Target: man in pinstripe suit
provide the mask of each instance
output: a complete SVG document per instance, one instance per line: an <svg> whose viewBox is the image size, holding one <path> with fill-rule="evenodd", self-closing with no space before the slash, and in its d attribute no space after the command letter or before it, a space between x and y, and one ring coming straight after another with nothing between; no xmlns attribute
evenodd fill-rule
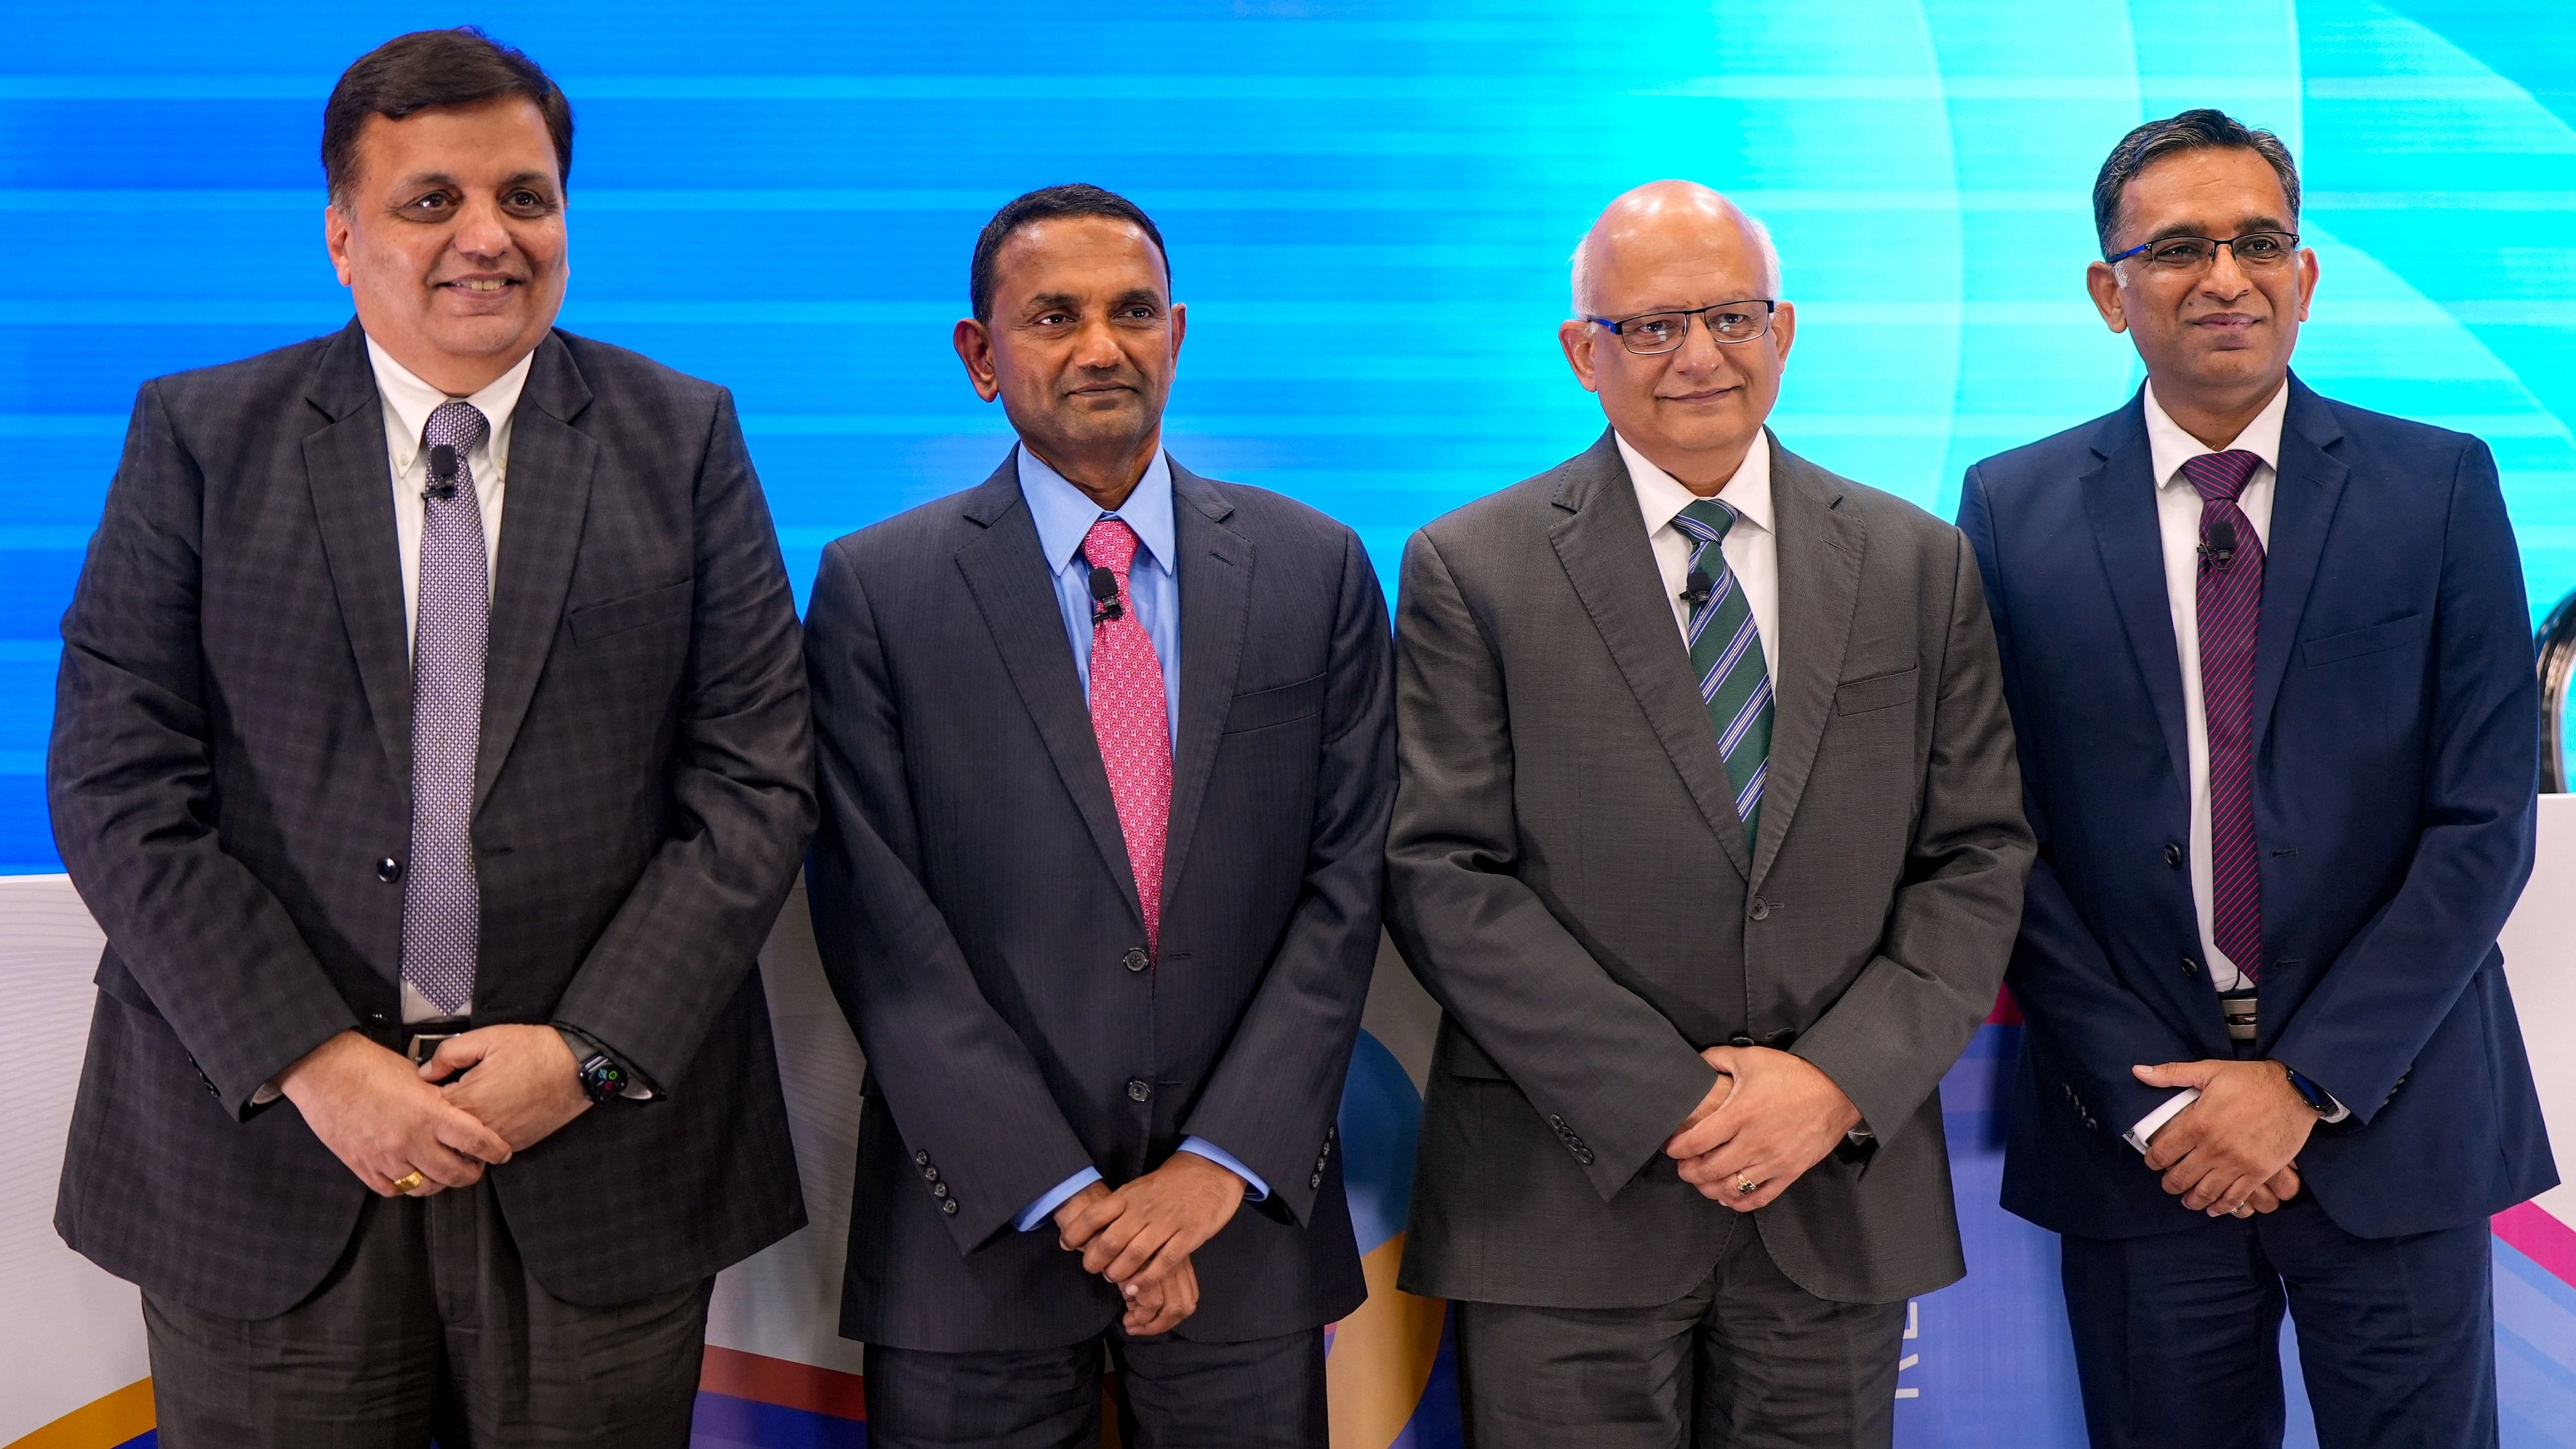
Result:
<svg viewBox="0 0 2576 1449"><path fill-rule="evenodd" d="M727 393L629 353L551 330L562 295L570 107L535 63L469 30L404 35L353 64L325 110L326 242L359 316L340 334L147 384L68 616L48 780L59 848L109 941L56 1217L71 1246L142 1288L162 1443L208 1445L685 1445L712 1275L803 1221L754 953L781 904L814 812L798 628L776 543Z"/></svg>

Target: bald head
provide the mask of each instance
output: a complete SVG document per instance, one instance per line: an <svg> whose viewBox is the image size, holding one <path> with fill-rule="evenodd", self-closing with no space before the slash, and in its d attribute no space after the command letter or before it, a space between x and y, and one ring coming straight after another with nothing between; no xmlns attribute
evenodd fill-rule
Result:
<svg viewBox="0 0 2576 1449"><path fill-rule="evenodd" d="M1581 240L1572 256L1572 295L1577 316L1615 315L1602 309L1626 305L1604 297L1624 297L1657 273L1680 267L1698 271L1730 264L1758 286L1758 296L1776 300L1782 287L1777 251L1765 225L1712 189L1690 181L1662 180L1639 186L1612 201Z"/></svg>

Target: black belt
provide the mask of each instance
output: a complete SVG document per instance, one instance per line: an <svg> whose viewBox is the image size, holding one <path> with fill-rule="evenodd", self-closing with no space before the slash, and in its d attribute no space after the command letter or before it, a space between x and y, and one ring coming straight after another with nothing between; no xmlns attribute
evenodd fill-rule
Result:
<svg viewBox="0 0 2576 1449"><path fill-rule="evenodd" d="M427 1062L442 1042L472 1029L472 1021L466 1017L445 1017L412 1022L392 1022L379 1018L371 1019L361 1027L362 1033L378 1044L405 1055L416 1064Z"/></svg>

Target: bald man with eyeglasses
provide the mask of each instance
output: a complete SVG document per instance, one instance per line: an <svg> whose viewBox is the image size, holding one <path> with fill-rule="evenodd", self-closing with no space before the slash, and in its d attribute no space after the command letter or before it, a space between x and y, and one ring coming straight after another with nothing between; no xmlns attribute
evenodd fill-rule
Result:
<svg viewBox="0 0 2576 1449"><path fill-rule="evenodd" d="M1389 850L1389 919L1400 948L1445 1011L1430 1075L1402 1287L1453 1301L1468 1442L1478 1446L1883 1446L1890 1442L1905 1300L1962 1276L1937 1084L1994 1003L2031 854L1992 639L1972 554L1955 528L1788 452L1765 428L1796 329L1767 232L1707 187L1659 181L1617 199L1580 245L1563 345L1578 383L1597 395L1610 426L1582 455L1429 524L1406 547L1398 619L1399 786Z"/></svg>

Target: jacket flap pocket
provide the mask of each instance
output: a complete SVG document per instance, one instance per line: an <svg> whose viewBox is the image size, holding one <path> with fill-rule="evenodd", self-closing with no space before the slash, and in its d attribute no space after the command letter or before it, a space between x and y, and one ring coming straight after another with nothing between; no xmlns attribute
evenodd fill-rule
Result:
<svg viewBox="0 0 2576 1449"><path fill-rule="evenodd" d="M1306 679L1275 687L1235 695L1229 705L1224 728L1226 733L1236 733L1291 722L1321 713L1329 673L1318 673Z"/></svg>
<svg viewBox="0 0 2576 1449"><path fill-rule="evenodd" d="M1836 690L1835 708L1838 715L1850 715L1888 708L1912 702L1916 698L1920 669L1918 665L1894 672L1841 683Z"/></svg>
<svg viewBox="0 0 2576 1449"><path fill-rule="evenodd" d="M584 642L648 625L687 611L692 601L693 579L684 579L605 601L573 607L565 617L575 639Z"/></svg>
<svg viewBox="0 0 2576 1449"><path fill-rule="evenodd" d="M2418 613L2394 621L2307 641L2300 646L2305 665L2315 666L2411 644L2428 633L2430 620L2426 614Z"/></svg>

